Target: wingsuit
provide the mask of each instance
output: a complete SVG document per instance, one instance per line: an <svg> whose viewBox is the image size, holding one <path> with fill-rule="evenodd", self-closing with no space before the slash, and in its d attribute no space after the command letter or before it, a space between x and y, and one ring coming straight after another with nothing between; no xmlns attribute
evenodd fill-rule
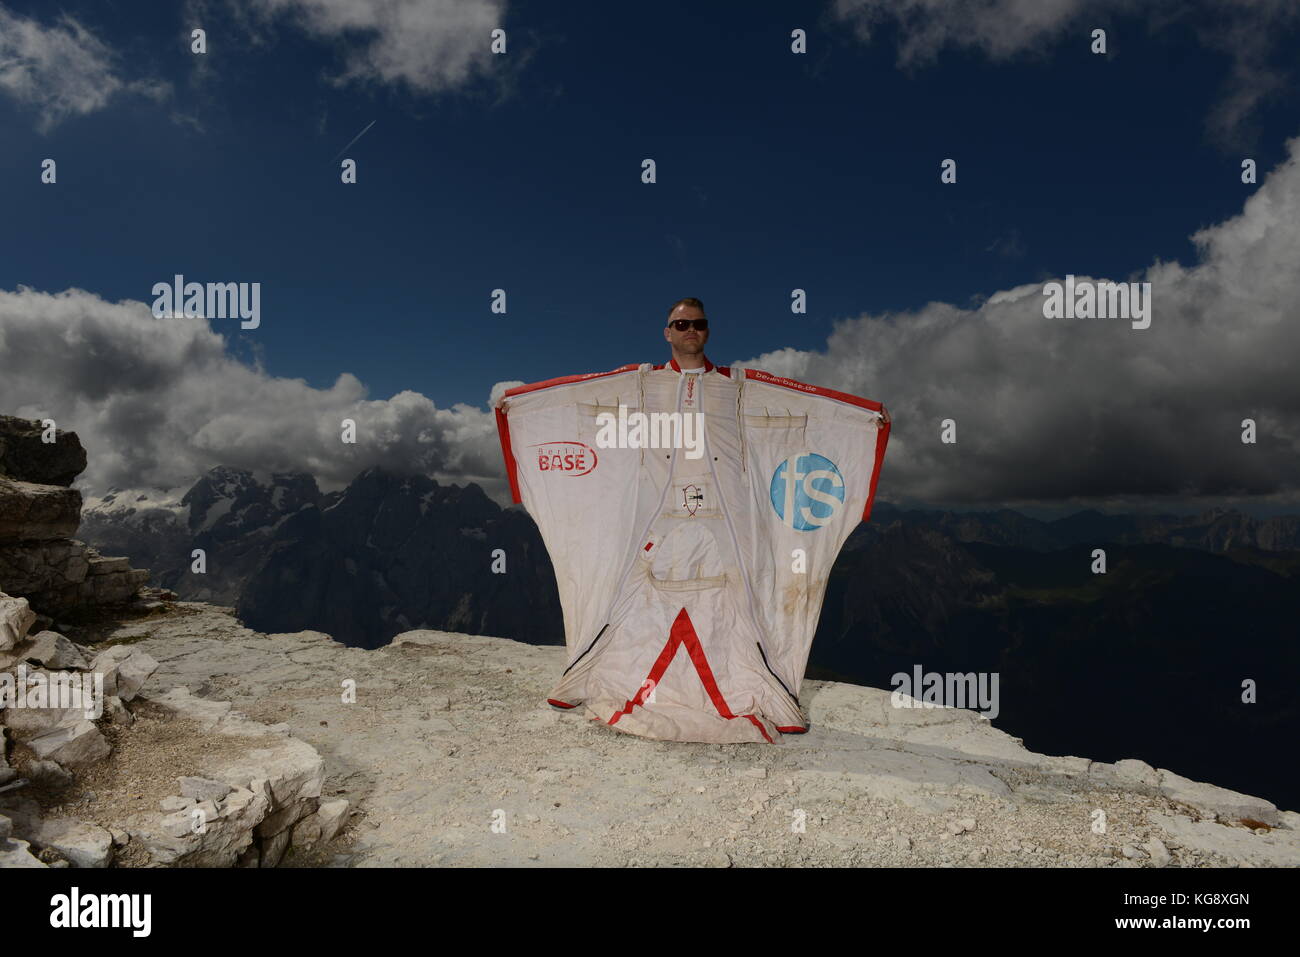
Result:
<svg viewBox="0 0 1300 957"><path fill-rule="evenodd" d="M831 567L857 522L869 518L891 425L886 409L875 401L751 369L720 367L705 359L704 372L686 372L676 363L626 365L611 371L563 377L511 388L495 404L496 419L513 500L533 516L554 565L566 633L566 666L548 701L555 708L577 709L617 729L651 738L712 742L768 741L809 728L798 698ZM692 452L680 438L656 447L643 431L636 442L608 448L615 423L673 413L703 413L703 439ZM621 440L632 439L634 429L620 429Z"/></svg>

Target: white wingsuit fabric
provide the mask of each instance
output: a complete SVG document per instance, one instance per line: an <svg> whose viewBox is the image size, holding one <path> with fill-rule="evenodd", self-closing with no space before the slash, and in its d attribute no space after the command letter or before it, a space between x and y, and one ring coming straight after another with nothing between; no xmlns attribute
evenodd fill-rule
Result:
<svg viewBox="0 0 1300 957"><path fill-rule="evenodd" d="M509 389L496 404L497 423L513 497L535 519L554 566L565 623L568 666L547 700L557 708L577 707L622 731L660 739L712 742L767 741L808 728L797 699L832 565L856 523L869 517L891 423L881 403L754 370L714 366L706 357L704 373L687 375L676 365L631 364L608 372L564 377ZM703 413L703 455L691 459L686 448L603 448L596 439L609 414L618 418L620 404L626 413Z"/></svg>

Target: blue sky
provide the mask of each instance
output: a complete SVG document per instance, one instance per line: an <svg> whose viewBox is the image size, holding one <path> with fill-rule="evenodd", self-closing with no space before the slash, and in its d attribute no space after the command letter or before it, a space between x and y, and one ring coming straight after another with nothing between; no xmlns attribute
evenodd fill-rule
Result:
<svg viewBox="0 0 1300 957"><path fill-rule="evenodd" d="M233 320L211 320L232 358L324 391L349 372L375 401L413 390L442 410L460 402L484 409L492 386L667 358L660 330L668 304L685 295L703 298L713 324L709 356L722 364L788 350L825 355L835 323L915 313L934 301L972 310L991 294L1071 273L1127 279L1161 261L1196 262L1191 234L1238 215L1256 187L1239 182L1241 157L1256 159L1261 177L1287 160L1287 139L1300 133L1294 83L1271 89L1267 65L1293 62L1299 32L1289 14L1263 20L1269 36L1215 44L1214 11L1162 21L1123 3L1046 2L1060 17L1022 35L979 23L975 5L902 2L932 20L930 55L906 60L921 31L871 0L840 4L660 3L648 9L590 2L468 4L508 31L508 55L473 59L463 80L430 80L398 28L438 30L427 18L387 25L364 0L213 0L189 5L69 2L56 8L102 45L105 73L124 86L99 106L62 109L0 76L0 196L7 228L0 232L0 289L83 290L108 302L151 299L150 286L179 272L196 281L260 281L262 326L244 333ZM68 29L49 4L5 2L9 28ZM1256 62L1266 96L1237 108L1246 62ZM340 184L339 151L370 122L374 125L345 154L358 162L358 184ZM193 25L207 29L209 53L192 55L187 34ZM891 403L871 382L823 381ZM489 41L478 26L447 42L460 49ZM1091 28L1107 29L1107 55L1088 52ZM58 161L57 186L38 181L43 157ZM807 289L808 315L790 314L790 291ZM958 184L939 183L940 161L958 160ZM790 31L807 30L809 53L791 54ZM496 287L508 292L508 315L488 311ZM639 181L644 157L657 161L657 184ZM342 12L361 17L361 30L334 29Z"/></svg>

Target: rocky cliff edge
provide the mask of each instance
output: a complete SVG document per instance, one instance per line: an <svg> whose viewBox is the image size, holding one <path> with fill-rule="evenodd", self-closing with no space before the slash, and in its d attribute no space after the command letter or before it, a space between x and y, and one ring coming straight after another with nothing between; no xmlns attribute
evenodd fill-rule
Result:
<svg viewBox="0 0 1300 957"><path fill-rule="evenodd" d="M303 744L323 761L304 841L281 840L282 866L573 865L638 866L1294 866L1300 863L1300 815L1257 798L1196 782L1131 759L1112 764L1035 754L970 710L893 708L888 691L831 682L805 681L803 696L812 731L771 744L688 744L640 739L543 703L563 665L563 648L530 646L498 637L410 630L375 651L349 648L318 632L265 635L244 628L228 608L176 601L147 619L109 622L92 635L74 635L92 650L125 645L157 662L140 709L171 707L194 721L188 729L134 741L140 720L122 732L90 798L67 796L79 819L121 830L130 810L145 809L152 785L218 762L203 759L202 736L220 721L241 721ZM334 842L317 841L327 803L326 827Z"/></svg>

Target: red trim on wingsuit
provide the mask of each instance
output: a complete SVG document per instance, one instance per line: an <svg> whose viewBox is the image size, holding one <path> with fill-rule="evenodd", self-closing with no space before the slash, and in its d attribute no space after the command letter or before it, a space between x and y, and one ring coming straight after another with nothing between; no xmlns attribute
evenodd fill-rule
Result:
<svg viewBox="0 0 1300 957"><path fill-rule="evenodd" d="M503 395L503 399L540 389L613 375L635 370L639 368L639 364L632 363L607 372L580 374L555 378L535 383L518 386L508 390Z"/></svg>
<svg viewBox="0 0 1300 957"><path fill-rule="evenodd" d="M647 684L651 682L649 691L656 687L681 645L685 645L692 662L715 708L722 717L729 720L744 716L757 728L768 743L774 743L763 725L754 715L737 716L731 712L717 684L697 635L685 608L682 608L671 628L669 638L635 696L608 720L608 725L616 724L621 717L630 713L635 706L644 705L644 696L648 693Z"/></svg>
<svg viewBox="0 0 1300 957"><path fill-rule="evenodd" d="M878 431L877 444L872 478L862 520L865 522L869 520L880 475L883 460L892 424L887 411L882 406L881 411L883 419L882 428Z"/></svg>
<svg viewBox="0 0 1300 957"><path fill-rule="evenodd" d="M517 504L522 502L517 475L517 464L512 453L509 435L509 427L507 415L498 407L496 411L496 422L502 449L513 502Z"/></svg>
<svg viewBox="0 0 1300 957"><path fill-rule="evenodd" d="M716 366L705 356L705 365L704 372L708 372L714 370L728 377L732 377L730 367L724 366ZM675 371L682 372L674 357L667 365L663 363L652 365L652 371L671 368Z"/></svg>
<svg viewBox="0 0 1300 957"><path fill-rule="evenodd" d="M704 355L704 360L705 364L704 369L706 373L713 370L715 367L713 363ZM669 364L674 371L681 372L682 370L676 359L672 358Z"/></svg>

